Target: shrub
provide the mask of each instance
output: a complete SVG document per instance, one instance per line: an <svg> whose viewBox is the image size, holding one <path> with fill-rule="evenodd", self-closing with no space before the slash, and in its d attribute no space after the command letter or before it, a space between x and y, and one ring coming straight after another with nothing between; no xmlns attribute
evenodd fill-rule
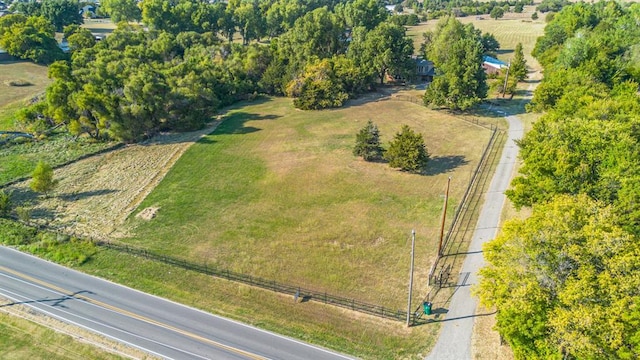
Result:
<svg viewBox="0 0 640 360"><path fill-rule="evenodd" d="M10 213L11 207L11 203L10 194L5 192L4 190L0 190L0 217L2 217L6 216Z"/></svg>
<svg viewBox="0 0 640 360"><path fill-rule="evenodd" d="M426 167L429 157L422 135L414 132L408 125L404 125L401 131L395 135L394 139L390 144L389 148L385 154L385 159L388 160L391 167L398 168L405 171L416 172L420 172Z"/></svg>

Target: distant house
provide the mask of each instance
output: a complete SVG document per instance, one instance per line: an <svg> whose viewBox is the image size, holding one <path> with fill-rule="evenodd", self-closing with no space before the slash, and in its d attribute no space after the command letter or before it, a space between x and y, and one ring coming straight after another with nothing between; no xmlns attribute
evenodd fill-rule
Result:
<svg viewBox="0 0 640 360"><path fill-rule="evenodd" d="M435 68L433 62L419 57L415 58L416 64L416 75L419 81L424 82L432 82L435 74Z"/></svg>
<svg viewBox="0 0 640 360"><path fill-rule="evenodd" d="M497 59L490 56L483 56L483 65L482 65L485 71L488 75L493 74L497 74L503 69L508 67L509 66L505 63Z"/></svg>

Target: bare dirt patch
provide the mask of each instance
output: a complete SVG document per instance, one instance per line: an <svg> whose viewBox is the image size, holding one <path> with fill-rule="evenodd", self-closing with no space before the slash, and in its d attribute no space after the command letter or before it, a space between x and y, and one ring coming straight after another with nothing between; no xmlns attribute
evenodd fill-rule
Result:
<svg viewBox="0 0 640 360"><path fill-rule="evenodd" d="M150 207L143 209L141 212L136 215L136 218L139 218L145 220L150 220L154 218L156 216L157 212L160 208L158 207Z"/></svg>
<svg viewBox="0 0 640 360"><path fill-rule="evenodd" d="M56 170L54 175L60 182L51 198L45 198L31 191L27 180L11 187L14 202L30 208L32 221L49 226L67 233L91 237L95 239L117 238L127 235L115 231L164 177L173 165L190 146L204 135L212 132L220 122L216 121L200 131L185 133L168 133L159 135L148 141L82 160ZM144 216L152 218L157 210L147 209Z"/></svg>

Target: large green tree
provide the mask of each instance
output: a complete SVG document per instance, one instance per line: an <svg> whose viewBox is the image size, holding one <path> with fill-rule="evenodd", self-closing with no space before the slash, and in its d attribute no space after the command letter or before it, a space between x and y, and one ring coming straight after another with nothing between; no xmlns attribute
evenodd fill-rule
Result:
<svg viewBox="0 0 640 360"><path fill-rule="evenodd" d="M329 59L325 59L318 62L308 64L302 74L291 82L288 87L288 95L294 97L294 106L304 110L316 110L342 106L344 102L348 99L348 95L342 87L333 70L333 63Z"/></svg>
<svg viewBox="0 0 640 360"><path fill-rule="evenodd" d="M480 102L487 96L487 89L486 76L482 64L483 48L479 34L471 24L464 25L452 17L447 17L440 20L433 35L426 37L431 40L426 46L426 56L433 62L437 72L435 78L426 91L424 97L425 104L463 110L469 109Z"/></svg>
<svg viewBox="0 0 640 360"><path fill-rule="evenodd" d="M526 61L524 57L523 48L522 43L518 43L515 48L514 57L510 64L509 74L519 81L522 81L527 78L527 74Z"/></svg>
<svg viewBox="0 0 640 360"><path fill-rule="evenodd" d="M102 0L100 4L101 9L107 13L111 18L111 20L115 23L122 21L139 21L142 19L142 15L141 10L138 6L138 0Z"/></svg>
<svg viewBox="0 0 640 360"><path fill-rule="evenodd" d="M640 356L640 339L638 303L640 280L636 275L640 268L640 247L637 239L616 226L614 211L583 195L578 197L560 196L547 204L534 207L531 217L525 220L513 220L504 225L501 235L484 246L484 253L489 265L480 272L481 280L477 290L483 303L497 308L497 330L510 345L518 359L574 358L579 359L631 359Z"/></svg>
<svg viewBox="0 0 640 360"><path fill-rule="evenodd" d="M387 19L388 13L381 2L377 0L353 0L341 3L336 6L335 11L344 21L349 28L362 27L371 30Z"/></svg>
<svg viewBox="0 0 640 360"><path fill-rule="evenodd" d="M354 30L354 37L350 45L349 52L349 56L354 59L359 66L370 71L377 76L380 84L384 84L384 80L387 75L401 77L409 80L415 73L415 63L410 56L413 54L413 42L406 35L406 29L402 26L387 22L383 22L370 32L363 28L358 28Z"/></svg>
<svg viewBox="0 0 640 360"><path fill-rule="evenodd" d="M8 15L0 18L0 46L6 50L11 55L24 59L30 59L37 63L50 63L58 59L64 57L62 51L59 47L54 37L55 33L54 27L43 17L28 17L17 15Z"/></svg>
<svg viewBox="0 0 640 360"><path fill-rule="evenodd" d="M80 7L78 2L74 0L42 0L41 14L54 25L56 31L61 32L65 26L73 24L83 24L83 19L80 13Z"/></svg>

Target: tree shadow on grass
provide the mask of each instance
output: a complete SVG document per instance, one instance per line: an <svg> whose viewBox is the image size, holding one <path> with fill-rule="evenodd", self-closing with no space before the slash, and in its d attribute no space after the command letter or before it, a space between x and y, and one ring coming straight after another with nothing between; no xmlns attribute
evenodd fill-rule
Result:
<svg viewBox="0 0 640 360"><path fill-rule="evenodd" d="M442 156L432 157L429 161L426 169L423 174L429 176L441 174L453 171L456 168L468 164L469 162L464 156L460 155L452 155L448 156Z"/></svg>
<svg viewBox="0 0 640 360"><path fill-rule="evenodd" d="M273 114L265 115L237 111L225 116L223 121L211 135L228 135L249 134L262 130L252 126L245 126L244 124L249 121L255 121L274 120L279 118L282 116Z"/></svg>
<svg viewBox="0 0 640 360"><path fill-rule="evenodd" d="M119 190L107 189L102 189L100 190L96 190L73 193L61 194L57 196L59 198L65 201L74 201L84 199L91 197L104 195L113 193Z"/></svg>

